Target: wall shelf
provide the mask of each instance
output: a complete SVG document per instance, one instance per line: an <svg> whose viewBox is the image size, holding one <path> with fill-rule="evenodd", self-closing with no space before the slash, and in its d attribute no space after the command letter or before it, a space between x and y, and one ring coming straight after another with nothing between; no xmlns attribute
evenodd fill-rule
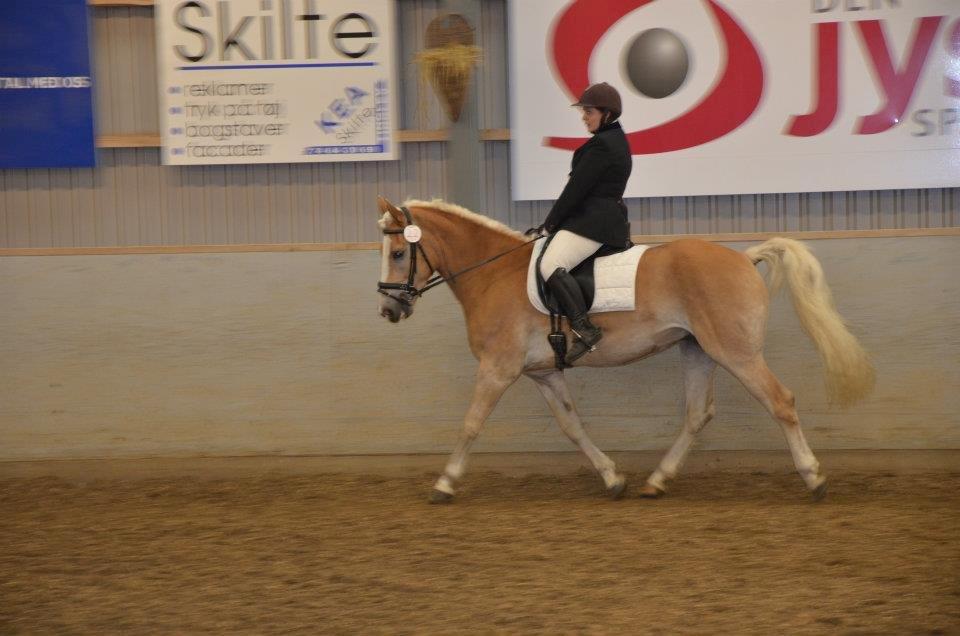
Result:
<svg viewBox="0 0 960 636"><path fill-rule="evenodd" d="M135 148L160 147L160 135L156 133L126 133L124 134L114 134L98 135L96 143L97 148ZM438 129L434 130L397 130L397 142L402 143L433 142L446 142L449 138L449 132L445 129ZM486 129L480 131L480 141L510 141L510 129Z"/></svg>

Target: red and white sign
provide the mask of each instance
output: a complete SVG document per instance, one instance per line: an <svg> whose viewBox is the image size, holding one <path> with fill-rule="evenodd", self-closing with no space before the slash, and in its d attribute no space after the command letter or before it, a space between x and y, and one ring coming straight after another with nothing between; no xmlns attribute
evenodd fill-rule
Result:
<svg viewBox="0 0 960 636"><path fill-rule="evenodd" d="M555 199L565 183L572 151L589 138L577 111L569 106L590 83L605 81L617 87L623 99L622 123L634 156L634 169L625 197L943 187L960 186L960 1L946 0L510 0L511 127L514 200Z"/></svg>

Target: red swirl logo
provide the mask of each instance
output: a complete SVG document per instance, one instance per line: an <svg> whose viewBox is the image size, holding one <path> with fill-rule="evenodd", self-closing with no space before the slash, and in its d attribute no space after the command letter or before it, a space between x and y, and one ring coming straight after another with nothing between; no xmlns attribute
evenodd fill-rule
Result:
<svg viewBox="0 0 960 636"><path fill-rule="evenodd" d="M758 51L749 37L733 17L714 0L703 0L716 22L725 44L726 58L719 80L707 95L693 107L676 118L654 127L630 132L626 135L634 155L656 154L694 147L717 139L740 127L757 109L764 90L764 70ZM656 0L624 0L616 3L591 0L576 0L569 5L556 22L548 45L557 77L574 102L590 83L588 68L590 59L600 38L619 20L627 14ZM559 149L574 150L586 141L586 137L546 137L543 144Z"/></svg>

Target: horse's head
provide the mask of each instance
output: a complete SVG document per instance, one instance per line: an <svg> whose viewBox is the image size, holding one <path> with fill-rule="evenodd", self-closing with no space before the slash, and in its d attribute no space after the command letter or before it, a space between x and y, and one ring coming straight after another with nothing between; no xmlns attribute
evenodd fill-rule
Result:
<svg viewBox="0 0 960 636"><path fill-rule="evenodd" d="M381 274L378 290L382 295L379 305L380 315L395 323L412 315L415 303L419 295L418 291L431 276L433 269L419 245L420 229L414 225L408 211L397 207L382 197L378 197L378 204L381 215L378 224L384 235L382 249Z"/></svg>

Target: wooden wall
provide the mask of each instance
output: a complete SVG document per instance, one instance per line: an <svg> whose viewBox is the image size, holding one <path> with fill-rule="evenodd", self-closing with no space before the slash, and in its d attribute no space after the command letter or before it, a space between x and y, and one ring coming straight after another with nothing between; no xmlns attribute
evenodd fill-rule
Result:
<svg viewBox="0 0 960 636"><path fill-rule="evenodd" d="M323 251L324 247L380 241L372 217L377 193L398 200L446 195L447 152L441 111L432 95L417 84L413 55L421 48L424 28L444 7L438 0L398 0L404 142L397 163L163 167L159 163L152 7L91 0L99 166L93 169L0 170L0 459L447 451L454 440L469 396L474 363L465 346L459 308L443 288L430 295L410 322L392 326L376 316L377 251ZM846 413L825 407L816 356L783 300L774 304L769 353L772 365L797 392L811 442L820 448L958 448L958 299L960 187L942 189L633 199L628 202L634 233L658 240L681 234L706 234L744 241L750 233L798 233L812 240L827 268L842 310L877 358L881 384L871 401ZM603 448L629 450L665 447L674 436L680 413L680 375L675 351L626 369L570 372L586 421ZM476 106L485 150L479 175L486 214L521 230L541 222L551 201L511 202L506 47L506 0L484 0L477 36L484 50ZM528 381L521 380L503 400L478 445L480 450L569 450ZM780 432L738 386L721 373L718 420L707 431L703 445L718 449L783 449ZM179 253L181 246L235 245L238 253ZM170 253L143 254L140 246Z"/></svg>
<svg viewBox="0 0 960 636"><path fill-rule="evenodd" d="M446 452L452 447L468 402L476 364L467 349L459 306L444 287L428 294L410 320L394 325L377 316L379 253L373 250L292 252L0 258L0 460L24 459L273 454L340 454ZM878 385L874 397L845 412L826 406L818 358L784 297L775 300L769 328L768 356L771 366L796 393L805 428L814 449L897 449L960 448L960 237L934 237L813 240L809 242L822 262L842 313L877 361ZM660 449L670 444L681 421L681 378L676 350L626 368L567 372L588 428L601 448L612 450ZM529 380L522 379L507 393L482 435L477 451L545 451L570 449ZM719 373L718 417L706 430L702 446L711 449L786 449L779 429L728 374Z"/></svg>
<svg viewBox="0 0 960 636"><path fill-rule="evenodd" d="M92 47L97 125L102 146L95 169L0 170L0 256L5 249L132 246L377 241L376 228L365 222L379 193L397 200L447 196L447 148L444 117L430 88L419 85L413 57L422 47L426 24L445 9L439 0L398 0L400 91L400 121L404 131L401 160L392 162L296 165L198 166L163 167L159 164L157 99L153 6L93 6L92 10ZM634 233L648 235L954 228L960 225L960 187L849 192L648 198L627 200ZM483 0L477 34L483 52L475 105L483 146L483 160L476 178L481 185L481 212L521 230L541 223L553 201L511 201L506 0ZM557 174L558 193L566 176Z"/></svg>

